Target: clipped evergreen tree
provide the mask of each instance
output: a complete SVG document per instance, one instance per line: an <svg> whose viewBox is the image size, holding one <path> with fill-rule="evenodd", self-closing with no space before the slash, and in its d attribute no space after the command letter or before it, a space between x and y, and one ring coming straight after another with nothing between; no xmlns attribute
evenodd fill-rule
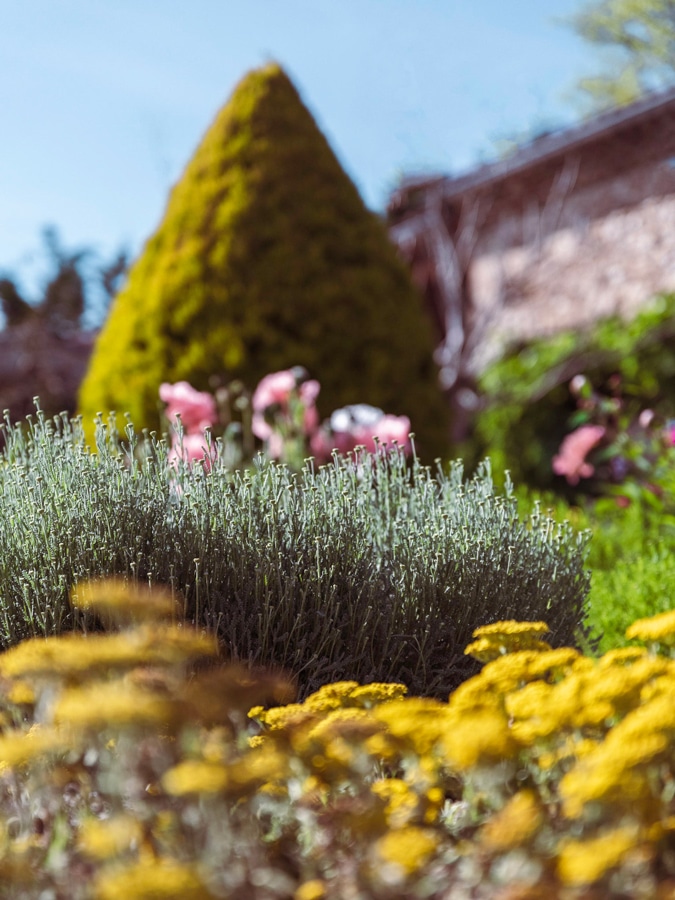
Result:
<svg viewBox="0 0 675 900"><path fill-rule="evenodd" d="M128 412L137 428L159 426L158 386L164 381L188 380L198 389L209 389L211 377L239 378L252 388L267 373L300 364L321 382L320 409L323 416L346 404L364 402L410 417L425 459L446 452L447 414L433 365L431 330L419 298L378 217L367 209L281 66L272 64L247 74L218 115L171 194L163 220L132 269L101 332L80 394L80 408L88 427L98 411Z"/></svg>

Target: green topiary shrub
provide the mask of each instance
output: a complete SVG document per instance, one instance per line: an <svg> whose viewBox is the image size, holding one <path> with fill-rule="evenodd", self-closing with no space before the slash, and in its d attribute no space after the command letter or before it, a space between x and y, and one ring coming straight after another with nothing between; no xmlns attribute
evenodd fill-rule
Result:
<svg viewBox="0 0 675 900"><path fill-rule="evenodd" d="M161 382L186 380L199 389L212 388L214 376L226 381L236 377L252 388L265 374L301 364L321 383L320 409L324 417L340 406L362 402L410 417L422 454L430 459L447 451L447 413L433 365L431 330L420 300L379 219L369 212L283 70L275 63L245 76L215 120L171 194L163 220L134 266L104 325L81 390L80 407L87 429L98 411L128 412L137 428L159 426L158 389Z"/></svg>
<svg viewBox="0 0 675 900"><path fill-rule="evenodd" d="M520 522L512 494L496 495L487 465L465 483L460 463L435 477L415 460L410 469L402 455L363 456L359 463L339 455L332 464L299 476L280 466L261 462L256 470L232 474L217 457L208 473L200 466L173 471L166 463L167 445L153 441L133 452L133 431L129 428L127 454L119 450L119 435L99 425L96 452L89 450L78 422L38 418L29 430L6 426L6 448L0 461L0 644L6 646L32 635L57 633L80 625L67 604L70 586L83 579L112 574L167 585L183 594L185 618L215 629L229 656L262 665L280 666L296 675L305 690L338 678L405 682L413 692L444 695L477 668L463 652L477 626L507 618L547 619L555 646L582 641L588 580L584 568L585 538L535 512L528 522Z"/></svg>
<svg viewBox="0 0 675 900"><path fill-rule="evenodd" d="M622 396L637 403L638 410L647 406L668 416L675 412L672 398L675 394L675 295L663 296L628 323L617 317L603 320L586 333L564 332L550 339L515 348L483 374L480 384L485 406L477 421L473 444L467 451L468 456L478 459L489 453L496 469L508 469L517 483L526 483L539 489L551 489L569 493L563 478L553 474L551 462L563 438L570 430L570 418L578 407L567 386L576 374L585 374L596 389L610 393L611 380L618 379Z"/></svg>

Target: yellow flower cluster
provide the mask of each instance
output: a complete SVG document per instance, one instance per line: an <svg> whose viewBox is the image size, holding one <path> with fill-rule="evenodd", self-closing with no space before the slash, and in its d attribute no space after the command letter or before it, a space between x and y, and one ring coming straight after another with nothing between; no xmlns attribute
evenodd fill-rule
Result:
<svg viewBox="0 0 675 900"><path fill-rule="evenodd" d="M213 900L214 896L208 889L193 866L185 865L170 860L162 859L158 860L150 858L131 865L108 871L104 870L94 883L94 895L95 900L161 900Z"/></svg>
<svg viewBox="0 0 675 900"><path fill-rule="evenodd" d="M142 839L142 829L139 822L130 815L121 814L112 818L103 820L95 818L88 819L82 824L78 837L78 849L88 857L104 861L133 851L139 846Z"/></svg>
<svg viewBox="0 0 675 900"><path fill-rule="evenodd" d="M177 599L170 591L160 586L149 587L129 583L119 578L106 578L97 580L92 580L76 585L71 592L71 604L78 609L94 611L103 619L122 625L175 618L178 612Z"/></svg>
<svg viewBox="0 0 675 900"><path fill-rule="evenodd" d="M153 590L155 606L141 613L143 591L135 590L118 622L131 624L119 632L31 641L0 655L2 709L20 708L19 718L7 718L0 731L0 782L52 793L40 808L56 809L54 797L73 796L79 812L60 816L67 838L0 827L0 876L19 879L48 875L47 854L57 841L93 872L89 896L96 898L207 898L225 896L287 896L299 900L335 900L344 896L426 896L433 872L452 891L453 878L468 878L467 897L477 885L517 873L508 893L496 884L475 896L549 897L613 896L614 885L641 883L636 896L657 896L659 872L670 873L675 817L675 661L654 651L668 643L669 618L637 622L630 633L650 645L613 651L595 661L570 648L553 649L543 641L545 623L498 622L476 630L471 648L487 660L480 673L460 686L447 700L407 696L405 685L344 681L322 687L301 702L268 708L256 704L271 696L288 701L288 684L271 676L256 682L242 667L189 668L190 660L216 654L213 638L171 623L168 598ZM124 610L124 587L101 583L78 591L93 611ZM105 803L87 810L85 798L105 795Z"/></svg>
<svg viewBox="0 0 675 900"><path fill-rule="evenodd" d="M71 680L91 677L98 673L115 669L123 671L138 666L172 666L200 656L216 656L218 651L217 643L213 637L200 634L179 626L145 625L134 630L113 634L97 634L91 635L71 634L43 639L38 637L24 642L0 655L0 675L10 678L43 676L51 680L58 677Z"/></svg>
<svg viewBox="0 0 675 900"><path fill-rule="evenodd" d="M488 662L504 654L522 650L545 650L550 649L550 645L541 639L541 635L548 633L549 629L547 624L543 622L520 622L511 620L494 623L477 628L473 633L474 642L466 648L465 653L472 656L482 662Z"/></svg>
<svg viewBox="0 0 675 900"><path fill-rule="evenodd" d="M406 685L390 683L373 683L362 685L354 681L343 681L326 685L307 697L302 704L291 704L266 710L261 706L250 708L248 716L254 718L272 730L282 729L295 722L305 721L311 717L320 717L335 710L346 709L369 709L385 702L404 697L407 693Z"/></svg>
<svg viewBox="0 0 675 900"><path fill-rule="evenodd" d="M541 638L548 630L544 623L501 622L477 630L469 650L488 659L479 675L460 686L445 703L423 698L383 697L370 709L349 711L344 700L358 690L352 682L331 686L301 704L271 711L251 711L269 734L285 735L314 775L328 772L325 760L330 755L333 766L323 784L347 783L358 768L357 738L361 738L364 749L402 774L374 780L370 792L384 804L384 820L389 831L376 842L378 857L389 865L400 852L399 871L409 878L414 868L399 846L403 833L429 836L428 827L438 828L449 774L457 774L469 785L488 786L495 809L479 832L480 844L490 856L517 850L546 854L537 863L547 875L573 887L598 882L628 859L647 834L660 841L666 832L667 807L660 805L659 791L667 789L661 766L671 760L675 734L675 662L636 646L614 651L595 661L570 648L551 649ZM651 643L663 640L670 619L656 616L652 623L640 622L628 633ZM517 771L534 773L529 786L510 796L503 783ZM550 817L579 822L584 837L571 840ZM608 828L619 817L627 818L625 827ZM317 725L316 712L322 706L323 719ZM426 858L420 849L410 859ZM340 754L335 742L342 741Z"/></svg>
<svg viewBox="0 0 675 900"><path fill-rule="evenodd" d="M635 621L626 631L626 638L635 639L653 643L660 643L670 646L675 644L675 609L656 616Z"/></svg>
<svg viewBox="0 0 675 900"><path fill-rule="evenodd" d="M621 827L605 831L593 839L564 841L558 858L557 869L559 877L564 884L578 886L591 884L599 880L626 858L636 847L638 835L635 828Z"/></svg>
<svg viewBox="0 0 675 900"><path fill-rule="evenodd" d="M166 592L127 588L110 580L79 588L77 596L87 608L108 613L118 610L117 625L127 622L131 626L115 633L71 634L53 638L30 640L0 655L0 671L4 703L26 705L41 718L30 726L7 723L0 735L0 777L20 778L27 789L72 791L74 797L99 796L105 789L114 814L101 817L99 812L72 818L72 847L95 868L96 876L87 897L106 898L213 898L197 866L184 863L184 848L177 841L183 827L168 803L219 794L229 802L255 794L268 780L281 780L288 772L288 758L271 746L240 753L234 740L235 724L252 701L268 695L287 696L287 684L268 675L257 682L236 666L188 674L190 661L217 655L215 638L162 620L172 616ZM12 837L0 824L0 873L17 881L22 873L35 882L39 866L32 871L23 863L47 851L50 843L23 831ZM136 760L144 774L127 771L127 756ZM93 777L101 777L101 785L93 790Z"/></svg>
<svg viewBox="0 0 675 900"><path fill-rule="evenodd" d="M374 850L379 862L387 866L390 871L388 880L402 880L419 870L426 864L437 848L439 843L439 835L432 831L415 826L408 826L398 829L393 829L376 842Z"/></svg>

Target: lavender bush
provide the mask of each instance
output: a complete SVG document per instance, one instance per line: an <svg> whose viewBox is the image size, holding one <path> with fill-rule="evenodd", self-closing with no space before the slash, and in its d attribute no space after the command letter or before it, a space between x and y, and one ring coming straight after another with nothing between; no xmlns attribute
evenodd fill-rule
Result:
<svg viewBox="0 0 675 900"><path fill-rule="evenodd" d="M121 441L111 424L98 421L96 453L87 446L79 420L49 419L38 413L27 428L4 423L6 445L0 460L0 643L6 647L28 636L51 634L96 624L68 606L68 592L76 581L109 574L163 585L182 594L184 619L214 630L229 658L286 669L298 677L303 691L337 678L405 682L413 692L444 695L476 669L463 652L475 627L506 618L545 620L551 625L553 645L578 644L582 638L589 578L584 569L586 538L536 512L529 521L521 522L509 487L503 496L495 493L487 463L467 482L459 462L436 474L395 450L334 456L332 463L316 469L311 460L301 474L259 457L253 469L234 472L222 463L218 441L209 466L168 461L170 446L154 436L138 437L130 424Z"/></svg>

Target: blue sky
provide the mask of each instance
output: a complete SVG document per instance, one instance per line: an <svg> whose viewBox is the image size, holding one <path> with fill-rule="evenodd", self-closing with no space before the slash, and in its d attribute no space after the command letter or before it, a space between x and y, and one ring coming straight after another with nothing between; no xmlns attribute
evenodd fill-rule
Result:
<svg viewBox="0 0 675 900"><path fill-rule="evenodd" d="M40 230L49 223L58 227L65 247L91 246L107 257L123 244L136 254L158 224L170 189L216 113L245 72L274 58L283 64L369 206L380 210L400 173L458 172L478 163L500 138L536 127L573 122L577 110L569 97L574 80L598 67L595 55L559 20L584 5L578 0L229 0L0 0L0 271L18 272L28 290L40 275Z"/></svg>

